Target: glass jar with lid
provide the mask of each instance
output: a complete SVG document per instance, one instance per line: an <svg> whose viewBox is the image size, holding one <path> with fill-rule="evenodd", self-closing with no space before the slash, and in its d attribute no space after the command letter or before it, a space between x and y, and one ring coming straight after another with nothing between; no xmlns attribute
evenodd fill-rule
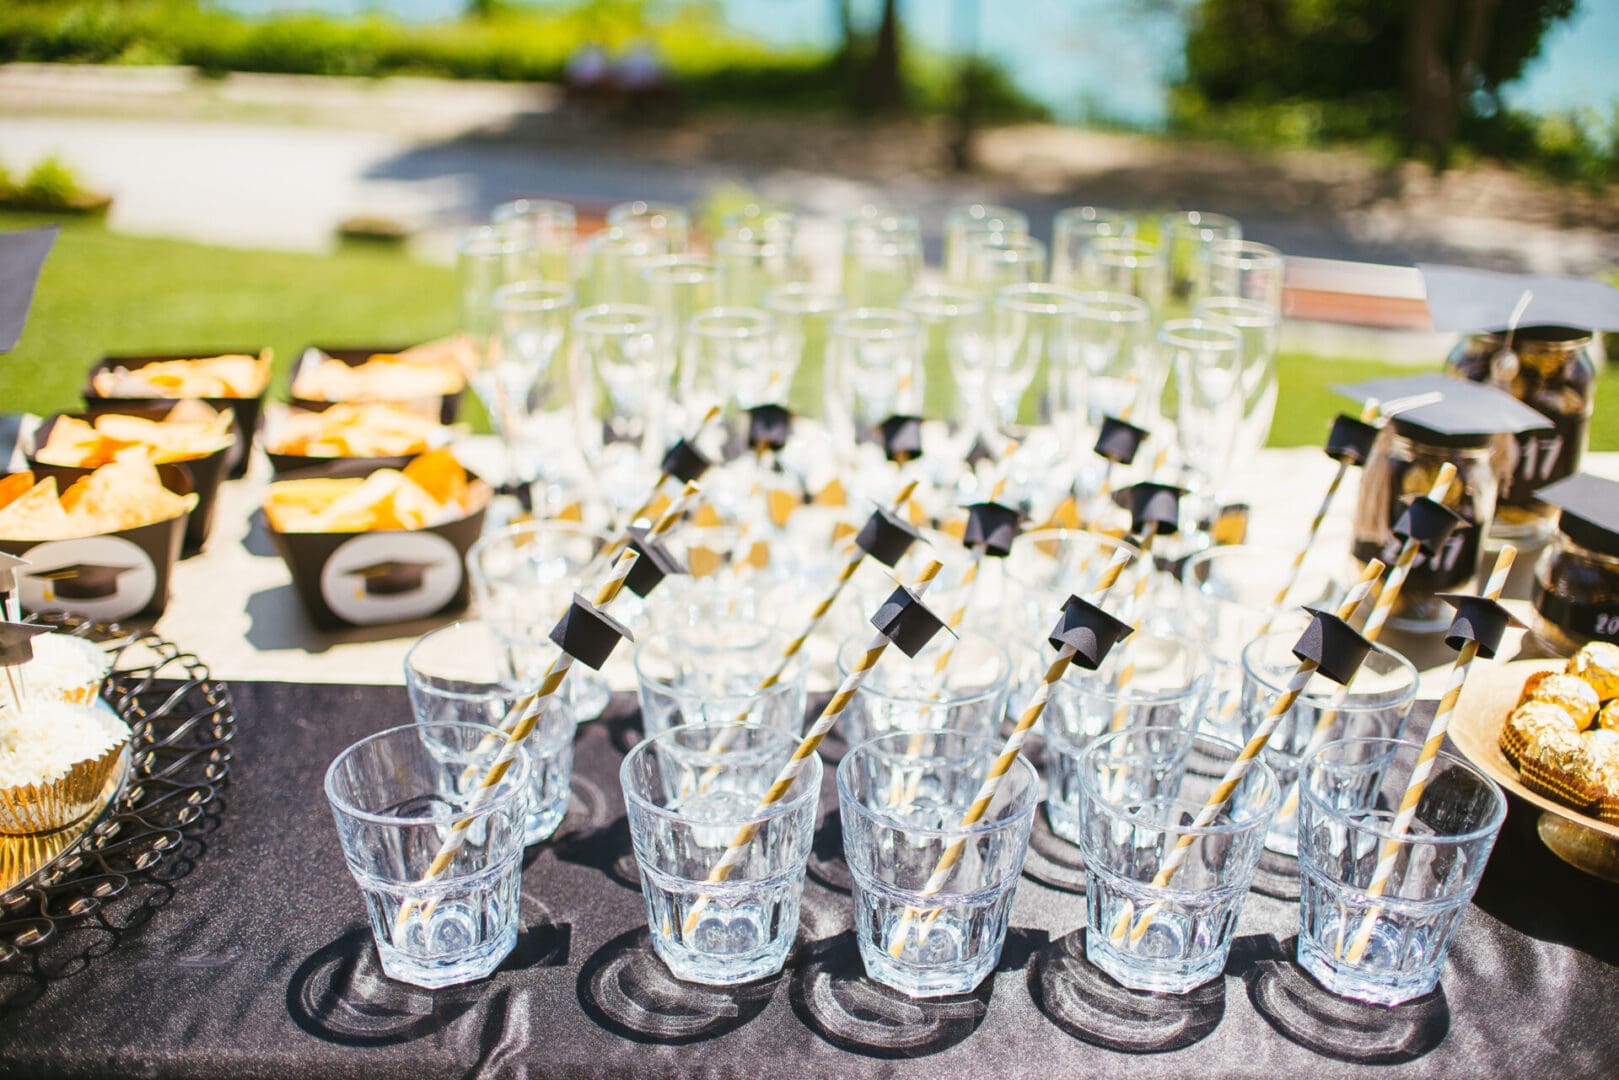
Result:
<svg viewBox="0 0 1619 1080"><path fill-rule="evenodd" d="M1535 612L1534 633L1541 643L1555 653L1569 655L1593 639L1619 644L1619 482L1578 474L1537 492L1557 515L1555 533L1536 563L1532 600Z"/></svg>

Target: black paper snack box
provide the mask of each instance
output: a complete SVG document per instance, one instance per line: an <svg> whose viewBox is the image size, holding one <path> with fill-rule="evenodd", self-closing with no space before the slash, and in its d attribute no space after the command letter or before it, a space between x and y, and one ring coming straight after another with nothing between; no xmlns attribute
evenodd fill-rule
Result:
<svg viewBox="0 0 1619 1080"><path fill-rule="evenodd" d="M219 487L225 476L225 466L231 450L227 448L198 458L155 466L166 488L179 494L196 493L199 501L189 517L184 539L184 551L191 554L199 551L207 540ZM45 444L53 426L61 416L85 420L91 419L91 414L58 414L46 419L35 432L31 443L25 444L24 453L29 468L39 479L55 476L60 490L93 472L93 468L57 465L39 462L33 454ZM177 402L148 402L118 410L118 414L139 416L145 419L160 420L168 415ZM175 477L183 473L184 479L176 484Z"/></svg>
<svg viewBox="0 0 1619 1080"><path fill-rule="evenodd" d="M470 586L464 557L480 535L491 491L481 479L467 472L474 509L461 517L422 529L324 533L280 532L266 522L271 541L287 566L294 587L309 617L318 626L329 628L382 625L429 617L463 609L470 600ZM345 460L277 477L281 480L367 476L377 470L361 461Z"/></svg>
<svg viewBox="0 0 1619 1080"><path fill-rule="evenodd" d="M23 608L31 612L66 612L102 621L158 617L166 607L173 568L180 555L191 512L167 519L109 533L61 540L12 540L0 538L0 551L25 559L31 564L17 569L18 590ZM165 487L182 495L191 493L189 473L172 466L158 466Z"/></svg>
<svg viewBox="0 0 1619 1080"><path fill-rule="evenodd" d="M329 358L357 368L378 354L396 354L404 351L408 346L393 345L336 347L320 345L310 345L304 349L289 372L288 396L293 406L311 411L323 411L340 401L300 397L292 391L300 372ZM463 389L453 393L422 398L391 399L387 398L366 399L407 405L420 405L427 409L436 403L440 422L446 424L454 423L459 414Z"/></svg>
<svg viewBox="0 0 1619 1080"><path fill-rule="evenodd" d="M94 376L98 373L122 368L132 371L159 361L190 360L226 355L271 356L271 349L256 346L195 349L184 353L174 352L105 356L91 368L82 393L88 415L93 416L108 412L120 413L156 402L167 402L179 399L154 396L133 397L103 396L94 389ZM226 467L230 478L241 478L247 471L252 443L256 434L268 385L257 396L242 398L206 397L198 399L217 409L232 411L235 421L236 443L226 456Z"/></svg>

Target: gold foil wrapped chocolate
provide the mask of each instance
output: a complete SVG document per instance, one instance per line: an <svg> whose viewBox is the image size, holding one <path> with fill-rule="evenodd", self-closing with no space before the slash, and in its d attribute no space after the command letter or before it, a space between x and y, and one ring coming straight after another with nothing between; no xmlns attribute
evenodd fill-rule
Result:
<svg viewBox="0 0 1619 1080"><path fill-rule="evenodd" d="M1604 791L1600 768L1595 757L1577 732L1564 730L1548 730L1535 737L1523 751L1519 767L1525 786L1539 794L1582 810L1590 808L1603 797Z"/></svg>
<svg viewBox="0 0 1619 1080"><path fill-rule="evenodd" d="M1565 674L1554 674L1539 681L1532 693L1530 701L1550 703L1562 707L1574 721L1577 727L1582 730L1592 726L1601 703L1596 691L1588 682L1577 676Z"/></svg>
<svg viewBox="0 0 1619 1080"><path fill-rule="evenodd" d="M1559 731L1573 735L1579 730L1572 717L1560 706L1546 702L1529 701L1517 707L1503 727L1499 742L1503 753L1514 766L1521 767L1523 754L1530 743L1545 733Z"/></svg>
<svg viewBox="0 0 1619 1080"><path fill-rule="evenodd" d="M1590 684L1602 702L1619 697L1619 645L1610 642L1592 641L1581 647L1569 660L1566 670L1568 674L1578 676Z"/></svg>

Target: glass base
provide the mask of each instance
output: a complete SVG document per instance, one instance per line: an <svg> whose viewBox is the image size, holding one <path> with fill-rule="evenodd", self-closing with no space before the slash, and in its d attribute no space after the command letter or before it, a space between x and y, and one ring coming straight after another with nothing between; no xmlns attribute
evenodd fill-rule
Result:
<svg viewBox="0 0 1619 1080"><path fill-rule="evenodd" d="M969 947L961 927L942 917L929 926L919 942L915 927L907 936L906 947L899 958L894 957L882 946L892 942L891 935L883 942L876 942L859 933L859 950L866 973L874 981L913 998L931 998L971 993L992 972L999 961L1001 943L963 962L960 958ZM892 927L889 934L897 932L897 927Z"/></svg>
<svg viewBox="0 0 1619 1080"><path fill-rule="evenodd" d="M480 980L493 973L516 945L517 929L514 925L470 952L426 957L404 951L377 940L376 944L382 971L390 979L429 989L438 989ZM428 940L442 943L446 937L470 936L474 931L470 918L448 904L431 915L429 927L422 931L407 931L413 938L425 935Z"/></svg>
<svg viewBox="0 0 1619 1080"><path fill-rule="evenodd" d="M655 952L678 981L728 987L776 976L783 969L791 944L791 938L772 938L769 929L771 921L763 907L753 905L733 910L715 906L701 916L690 934L679 940L654 926L651 936Z"/></svg>
<svg viewBox="0 0 1619 1080"><path fill-rule="evenodd" d="M524 820L524 847L531 846L549 839L556 833L566 816L568 807L565 800L560 806L529 813Z"/></svg>
<svg viewBox="0 0 1619 1080"><path fill-rule="evenodd" d="M1046 802L1046 811L1048 823L1053 834L1077 846L1081 841L1081 832L1077 808L1048 798Z"/></svg>
<svg viewBox="0 0 1619 1080"><path fill-rule="evenodd" d="M1178 918L1160 914L1152 922L1141 940L1132 944L1127 939L1118 945L1112 943L1104 928L1091 928L1086 935L1086 960L1128 989L1183 995L1222 975L1229 951L1229 939L1220 947L1190 960L1175 955L1183 951L1184 931Z"/></svg>
<svg viewBox="0 0 1619 1080"><path fill-rule="evenodd" d="M1399 935L1382 932L1381 923L1373 931L1360 962L1353 964L1339 959L1333 950L1337 938L1324 942L1312 936L1300 936L1297 957L1300 966L1327 990L1337 996L1385 1006L1394 1006L1427 994L1437 985L1443 960L1436 964L1400 965L1401 939ZM1359 920L1354 920L1349 931L1351 937L1359 931Z"/></svg>

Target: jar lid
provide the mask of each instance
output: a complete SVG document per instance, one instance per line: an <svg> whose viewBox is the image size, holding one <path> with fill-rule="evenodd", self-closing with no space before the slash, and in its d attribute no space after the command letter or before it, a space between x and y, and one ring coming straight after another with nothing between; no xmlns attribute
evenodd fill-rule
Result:
<svg viewBox="0 0 1619 1080"><path fill-rule="evenodd" d="M1582 546L1606 555L1619 556L1619 483L1586 474L1577 474L1541 488L1535 492L1536 497L1561 509L1559 524L1560 531Z"/></svg>
<svg viewBox="0 0 1619 1080"><path fill-rule="evenodd" d="M1333 386L1335 392L1358 401L1395 402L1404 399L1430 399L1397 412L1390 421L1396 433L1429 445L1456 447L1488 446L1492 436L1550 430L1553 425L1545 416L1500 389L1437 373L1427 373L1422 375L1373 379L1349 385Z"/></svg>

